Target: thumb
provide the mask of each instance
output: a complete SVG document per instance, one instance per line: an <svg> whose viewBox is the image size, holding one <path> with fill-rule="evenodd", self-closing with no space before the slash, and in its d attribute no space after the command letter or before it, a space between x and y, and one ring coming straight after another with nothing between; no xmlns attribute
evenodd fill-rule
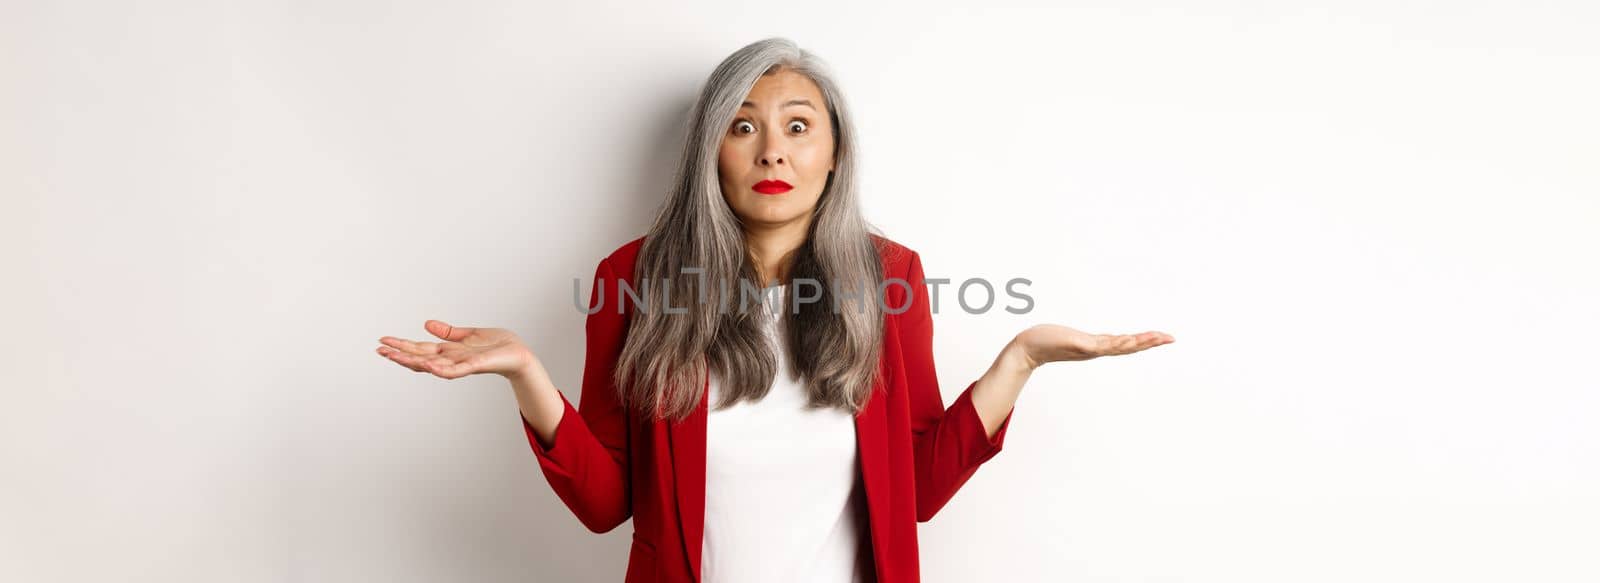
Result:
<svg viewBox="0 0 1600 583"><path fill-rule="evenodd" d="M425 323L425 329L430 333L442 339L449 341L459 341L470 335L475 329L468 327L456 327L442 321L429 319Z"/></svg>

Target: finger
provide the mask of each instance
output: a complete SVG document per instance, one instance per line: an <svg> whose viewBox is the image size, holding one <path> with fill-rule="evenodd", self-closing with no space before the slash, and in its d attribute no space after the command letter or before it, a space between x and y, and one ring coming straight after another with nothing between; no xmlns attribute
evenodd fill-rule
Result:
<svg viewBox="0 0 1600 583"><path fill-rule="evenodd" d="M1169 342L1170 336L1154 331L1150 331L1124 337L1124 341L1126 352L1123 354L1149 349Z"/></svg>
<svg viewBox="0 0 1600 583"><path fill-rule="evenodd" d="M1139 334L1142 338L1142 343L1149 345L1146 347L1153 347L1173 342L1175 339L1169 334L1157 331L1149 331Z"/></svg>
<svg viewBox="0 0 1600 583"><path fill-rule="evenodd" d="M425 323L425 329L436 336L442 339L452 341L459 341L471 334L474 329L469 327L457 327L442 321L436 320L427 320Z"/></svg>
<svg viewBox="0 0 1600 583"><path fill-rule="evenodd" d="M386 336L379 339L380 343L396 348L415 355L432 355L439 353L439 344L431 342L418 342L400 338Z"/></svg>
<svg viewBox="0 0 1600 583"><path fill-rule="evenodd" d="M406 353L389 347L379 347L378 352L392 361L416 372L425 372L420 363L416 360L418 357Z"/></svg>
<svg viewBox="0 0 1600 583"><path fill-rule="evenodd" d="M416 372L423 373L427 372L422 363L420 357L403 353L396 353L391 358L402 365Z"/></svg>
<svg viewBox="0 0 1600 583"><path fill-rule="evenodd" d="M1135 336L1118 334L1096 334L1095 356L1121 355L1133 351L1137 346L1138 341Z"/></svg>
<svg viewBox="0 0 1600 583"><path fill-rule="evenodd" d="M1120 355L1135 352L1143 349L1145 340L1139 335L1118 335L1114 342L1114 354Z"/></svg>

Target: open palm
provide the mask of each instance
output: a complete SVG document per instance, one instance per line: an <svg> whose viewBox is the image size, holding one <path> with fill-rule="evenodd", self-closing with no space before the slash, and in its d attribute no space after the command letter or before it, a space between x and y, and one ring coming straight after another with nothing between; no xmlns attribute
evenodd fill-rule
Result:
<svg viewBox="0 0 1600 583"><path fill-rule="evenodd" d="M1068 327L1054 324L1041 324L1023 331L1017 338L1017 342L1022 346L1031 367L1035 368L1045 363L1059 361L1080 361L1105 356L1129 354L1176 341L1171 335L1156 331L1149 331L1136 334L1091 334Z"/></svg>
<svg viewBox="0 0 1600 583"><path fill-rule="evenodd" d="M454 379L473 374L492 373L507 375L522 370L534 360L534 356L514 333L502 328L483 328L457 327L438 320L427 320L423 328L444 342L422 342L388 336L379 339L384 346L377 348L377 353L416 372L427 372L446 379Z"/></svg>

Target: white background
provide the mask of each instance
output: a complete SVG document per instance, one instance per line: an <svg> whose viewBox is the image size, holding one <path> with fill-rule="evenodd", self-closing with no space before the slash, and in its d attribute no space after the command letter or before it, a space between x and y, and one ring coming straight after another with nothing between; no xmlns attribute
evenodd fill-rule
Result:
<svg viewBox="0 0 1600 583"><path fill-rule="evenodd" d="M1600 10L1585 2L1106 3L1099 5L780 3L445 2L52 2L6 2L0 10L0 164L4 398L0 422L0 579L8 581L621 581L631 525L597 536L580 526L537 471L506 382L494 376L448 381L407 371L374 354L382 334L421 338L424 319L513 328L532 345L576 403L584 332L571 293L604 254L641 233L664 192L694 89L726 54L761 37L786 35L833 63L860 124L868 218L923 255L930 277L1032 278L1036 309L1025 316L940 310L935 347L946 402L980 374L1009 337L1032 323L1057 322L1095 332L1168 331L1178 342L1135 356L1051 365L1035 374L1018 404L1006 446L921 533L924 581L1229 582L1595 581L1600 578L1600 388L1594 366L1600 291Z"/></svg>

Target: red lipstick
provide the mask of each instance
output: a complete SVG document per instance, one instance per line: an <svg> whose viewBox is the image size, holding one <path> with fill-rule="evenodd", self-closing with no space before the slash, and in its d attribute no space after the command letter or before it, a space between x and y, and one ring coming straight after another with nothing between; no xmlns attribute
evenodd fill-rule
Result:
<svg viewBox="0 0 1600 583"><path fill-rule="evenodd" d="M754 185L752 189L763 194L780 194L791 190L793 186L781 180L764 180Z"/></svg>

